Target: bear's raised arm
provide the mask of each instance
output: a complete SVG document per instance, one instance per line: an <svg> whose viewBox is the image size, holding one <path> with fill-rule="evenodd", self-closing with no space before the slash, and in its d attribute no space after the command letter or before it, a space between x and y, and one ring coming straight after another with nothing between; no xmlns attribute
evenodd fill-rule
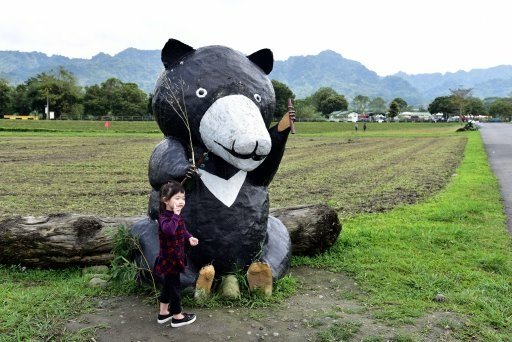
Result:
<svg viewBox="0 0 512 342"><path fill-rule="evenodd" d="M155 147L150 158L148 172L149 182L154 189L159 189L161 185L171 180L182 181L190 167L191 163L189 162L185 147L179 140L172 137L167 137Z"/></svg>
<svg viewBox="0 0 512 342"><path fill-rule="evenodd" d="M278 169L285 150L285 146L290 132L290 127L279 133L277 124L269 129L269 134L271 139L272 145L270 152L260 166L253 171L248 173L248 177L252 180L253 184L258 185L268 186L275 175Z"/></svg>

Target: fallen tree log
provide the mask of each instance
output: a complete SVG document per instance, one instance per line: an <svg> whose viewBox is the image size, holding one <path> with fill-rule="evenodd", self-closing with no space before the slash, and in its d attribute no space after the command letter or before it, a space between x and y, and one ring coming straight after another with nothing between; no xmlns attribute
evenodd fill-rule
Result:
<svg viewBox="0 0 512 342"><path fill-rule="evenodd" d="M58 214L49 216L33 217L29 216L25 217L0 218L0 264L19 265L37 267L62 267L72 265L86 266L93 265L108 265L113 258L112 251L115 232L120 225L129 226L142 217L110 218L73 214Z"/></svg>
<svg viewBox="0 0 512 342"><path fill-rule="evenodd" d="M113 218L74 214L59 214L47 216L35 217L28 216L24 217L18 216L6 218L0 218L0 264L9 265L19 265L32 267L53 268L64 267L74 265L84 266L99 265L108 265L113 258L112 251L115 233L120 226L131 227L135 222L147 218L142 216ZM324 205L314 205L276 209L271 209L271 215L279 219L285 224L289 231L292 244L292 254L299 255L312 255L323 251L330 247L336 240L341 230L340 224L335 211Z"/></svg>

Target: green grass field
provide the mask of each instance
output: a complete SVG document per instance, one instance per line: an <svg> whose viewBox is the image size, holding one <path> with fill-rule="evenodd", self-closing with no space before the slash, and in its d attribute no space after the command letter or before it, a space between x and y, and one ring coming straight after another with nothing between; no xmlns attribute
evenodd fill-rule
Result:
<svg viewBox="0 0 512 342"><path fill-rule="evenodd" d="M334 247L324 254L315 258L294 258L295 265L307 265L350 273L369 295L366 299L368 306L377 308L375 315L383 319L410 323L412 318L421 316L427 311L449 311L463 314L460 322L446 322L451 325L460 327L454 330L460 340L509 341L512 337L512 244L505 227L505 219L496 180L489 168L479 133L470 133L464 161L445 190L422 203L410 206L403 206L382 214L363 214L345 220L343 233ZM433 300L438 293L444 295L447 301L439 303Z"/></svg>
<svg viewBox="0 0 512 342"><path fill-rule="evenodd" d="M451 311L459 317L460 322L448 322L458 340L512 341L512 243L505 229L505 220L497 182L488 165L479 132L455 133L458 124L369 124L367 132L354 132L352 124L334 123L297 123L297 134L290 137L282 164L270 188L271 208L325 202L338 211L343 231L336 245L323 255L313 258L294 258L293 262L350 274L366 293L357 298L368 306L375 317L389 324L408 324L414 319L433 311ZM100 122L59 121L51 122L8 122L3 119L0 123L0 215L41 215L60 212L90 213L99 215L124 216L145 214L149 187L147 180L147 164L152 148L163 138L154 122L114 122L108 131ZM66 316L87 310L100 291L87 289L78 270L72 269L62 271L22 270L17 267L0 267L0 335L8 340L29 340L80 339L80 335L69 337L63 330ZM446 302L433 302L435 294L444 294Z"/></svg>

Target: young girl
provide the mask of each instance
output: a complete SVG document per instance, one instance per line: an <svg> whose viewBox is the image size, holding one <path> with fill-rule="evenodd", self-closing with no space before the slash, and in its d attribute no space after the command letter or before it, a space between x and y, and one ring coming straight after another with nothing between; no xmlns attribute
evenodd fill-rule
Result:
<svg viewBox="0 0 512 342"><path fill-rule="evenodd" d="M160 243L160 251L154 266L155 273L163 279L162 287L160 297L160 311L158 317L157 322L161 324L171 321L171 327L178 327L193 323L196 319L195 314L182 313L181 302L181 294L180 273L184 271L186 265L185 250L185 240L192 246L198 245L198 239L192 236L187 230L183 219L180 214L185 204L185 191L183 186L179 182L172 181L163 185L160 191L159 239Z"/></svg>

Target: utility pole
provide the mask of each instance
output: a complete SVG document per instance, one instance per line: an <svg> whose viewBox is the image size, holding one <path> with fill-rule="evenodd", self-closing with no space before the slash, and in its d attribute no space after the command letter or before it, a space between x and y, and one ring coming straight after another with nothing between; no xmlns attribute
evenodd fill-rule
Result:
<svg viewBox="0 0 512 342"><path fill-rule="evenodd" d="M46 120L49 120L50 119L50 115L49 100L49 90L50 89L46 88L47 101L46 108Z"/></svg>

